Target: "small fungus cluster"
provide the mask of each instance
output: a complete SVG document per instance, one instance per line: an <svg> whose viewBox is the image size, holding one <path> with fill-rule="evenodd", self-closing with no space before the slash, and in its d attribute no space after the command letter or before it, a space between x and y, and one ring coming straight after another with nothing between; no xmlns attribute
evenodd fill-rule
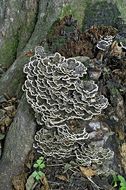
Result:
<svg viewBox="0 0 126 190"><path fill-rule="evenodd" d="M108 36L108 34L105 38L104 36L102 40L102 36L101 38L98 42L96 46L97 48L103 51L104 51L108 50L106 49L110 47L113 41L114 36Z"/></svg>
<svg viewBox="0 0 126 190"><path fill-rule="evenodd" d="M87 146L85 143L89 138L89 134L87 133L85 128L78 132L72 131L69 124L73 120L90 120L94 116L100 114L102 110L106 108L108 104L108 100L102 95L98 95L98 86L93 82L95 81L86 80L84 76L87 74L87 68L79 61L74 58L69 58L67 59L58 53L53 54L55 55L47 56L45 53L43 47L36 47L35 51L35 55L31 57L30 62L26 64L24 68L24 72L27 78L23 88L26 93L27 100L33 109L34 110L37 123L42 126L40 130L36 133L35 138L36 144L35 142L34 147L41 153L47 156L51 156L57 159L61 159L70 157L74 157L77 163L81 163L82 165L101 164L107 159L112 158L113 152L108 149L104 149L100 147L95 147L92 145Z"/></svg>

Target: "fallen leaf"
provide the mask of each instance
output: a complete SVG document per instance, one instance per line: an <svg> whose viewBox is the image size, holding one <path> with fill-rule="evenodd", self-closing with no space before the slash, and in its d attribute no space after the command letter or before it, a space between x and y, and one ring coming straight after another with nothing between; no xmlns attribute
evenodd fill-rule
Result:
<svg viewBox="0 0 126 190"><path fill-rule="evenodd" d="M28 58L29 57L33 56L33 52L31 51L27 51L29 52L25 52L25 54Z"/></svg>
<svg viewBox="0 0 126 190"><path fill-rule="evenodd" d="M13 102L15 102L16 101L16 97L12 97L10 100Z"/></svg>
<svg viewBox="0 0 126 190"><path fill-rule="evenodd" d="M11 118L7 116L4 120L5 126L7 127L11 124L12 120Z"/></svg>
<svg viewBox="0 0 126 190"><path fill-rule="evenodd" d="M43 185L44 186L40 189L43 190L49 190L49 186L47 178L44 176L41 178L41 181Z"/></svg>
<svg viewBox="0 0 126 190"><path fill-rule="evenodd" d="M31 150L28 154L28 155L25 161L25 166L30 169L31 169L31 168L33 164L35 155L35 151L33 150Z"/></svg>
<svg viewBox="0 0 126 190"><path fill-rule="evenodd" d="M13 117L16 115L16 110L12 112L10 116Z"/></svg>
<svg viewBox="0 0 126 190"><path fill-rule="evenodd" d="M125 136L125 134L122 129L119 129L116 131L118 135L118 137L120 140L124 140Z"/></svg>
<svg viewBox="0 0 126 190"><path fill-rule="evenodd" d="M8 111L12 111L16 108L13 106L8 106L3 108L5 109L4 110Z"/></svg>
<svg viewBox="0 0 126 190"><path fill-rule="evenodd" d="M68 181L67 177L63 175L56 175L57 178L63 181Z"/></svg>
<svg viewBox="0 0 126 190"><path fill-rule="evenodd" d="M79 167L83 175L87 177L91 177L96 175L96 171L91 168L92 167L83 167L81 166Z"/></svg>
<svg viewBox="0 0 126 190"><path fill-rule="evenodd" d="M123 167L126 173L126 143L123 143L120 148L121 160Z"/></svg>
<svg viewBox="0 0 126 190"><path fill-rule="evenodd" d="M14 189L15 190L25 190L25 187L26 175L25 173L21 173L20 175L15 176L12 178L12 182Z"/></svg>

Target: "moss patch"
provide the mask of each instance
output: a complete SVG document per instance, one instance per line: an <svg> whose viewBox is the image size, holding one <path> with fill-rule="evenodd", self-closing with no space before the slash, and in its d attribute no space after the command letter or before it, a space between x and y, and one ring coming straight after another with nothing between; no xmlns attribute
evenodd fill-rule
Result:
<svg viewBox="0 0 126 190"><path fill-rule="evenodd" d="M75 17L78 21L78 25L81 29L83 25L83 19L85 16L85 10L88 4L90 4L91 0L82 0L76 1L78 0L72 0L71 5L72 9L74 13L73 17L74 15L74 19Z"/></svg>
<svg viewBox="0 0 126 190"><path fill-rule="evenodd" d="M18 48L17 50L17 54L18 56L27 43L29 39L30 38L35 26L37 17L36 17L34 12L30 12L32 13L29 13L27 20L26 19L25 23L23 23L18 32L19 40Z"/></svg>
<svg viewBox="0 0 126 190"><path fill-rule="evenodd" d="M17 52L18 41L18 37L17 35L13 37L5 40L3 45L0 50L0 63L6 68L8 68L10 65L15 59Z"/></svg>
<svg viewBox="0 0 126 190"><path fill-rule="evenodd" d="M74 18L78 20L78 25L81 29L82 28L84 15L85 15L85 10L87 6L91 1L92 0L82 0L76 1L78 0L73 0L70 2L65 4L64 3L62 8L61 10L61 14L60 12L59 18L61 19L66 16L72 15Z"/></svg>

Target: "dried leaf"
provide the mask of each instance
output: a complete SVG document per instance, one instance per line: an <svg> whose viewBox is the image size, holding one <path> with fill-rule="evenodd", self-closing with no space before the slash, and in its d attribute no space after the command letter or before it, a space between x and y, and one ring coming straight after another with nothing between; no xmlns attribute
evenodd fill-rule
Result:
<svg viewBox="0 0 126 190"><path fill-rule="evenodd" d="M32 51L29 51L25 52L25 54L28 58L29 57L33 56L33 52Z"/></svg>
<svg viewBox="0 0 126 190"><path fill-rule="evenodd" d="M31 168L33 165L35 155L35 151L33 150L31 150L28 154L28 155L25 161L25 166L30 169L31 169Z"/></svg>
<svg viewBox="0 0 126 190"><path fill-rule="evenodd" d="M16 110L11 113L11 117L14 117L16 114Z"/></svg>
<svg viewBox="0 0 126 190"><path fill-rule="evenodd" d="M90 167L84 167L80 166L80 169L83 175L87 177L91 177L96 175L96 171L94 170Z"/></svg>
<svg viewBox="0 0 126 190"><path fill-rule="evenodd" d="M14 189L15 190L25 190L25 186L26 178L27 177L25 173L21 173L20 175L15 176L12 178L12 182Z"/></svg>
<svg viewBox="0 0 126 190"><path fill-rule="evenodd" d="M126 173L126 143L123 143L121 147L120 147L121 161L125 171Z"/></svg>
<svg viewBox="0 0 126 190"><path fill-rule="evenodd" d="M4 121L6 127L7 127L11 124L12 120L11 118L7 116Z"/></svg>
<svg viewBox="0 0 126 190"><path fill-rule="evenodd" d="M68 181L67 177L63 175L57 175L56 177L61 180L64 181Z"/></svg>
<svg viewBox="0 0 126 190"><path fill-rule="evenodd" d="M13 106L8 106L3 108L5 109L3 110L10 111L16 110L15 109L15 107Z"/></svg>
<svg viewBox="0 0 126 190"><path fill-rule="evenodd" d="M122 129L119 129L116 131L120 140L124 140L125 136L125 134Z"/></svg>
<svg viewBox="0 0 126 190"><path fill-rule="evenodd" d="M41 181L43 185L44 186L40 189L43 190L49 190L50 189L49 186L47 178L44 176L41 178Z"/></svg>

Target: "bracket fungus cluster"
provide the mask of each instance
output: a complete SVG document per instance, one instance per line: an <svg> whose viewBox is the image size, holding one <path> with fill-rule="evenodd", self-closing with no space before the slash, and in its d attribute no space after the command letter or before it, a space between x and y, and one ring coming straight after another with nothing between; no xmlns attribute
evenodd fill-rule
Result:
<svg viewBox="0 0 126 190"><path fill-rule="evenodd" d="M35 51L35 55L31 57L30 62L26 64L24 68L24 72L27 78L23 87L23 88L26 93L27 100L33 109L34 110L37 123L43 127L36 133L35 138L36 144L35 142L34 147L40 152L45 155L54 157L58 159L67 158L72 156L76 159L78 163L82 163L89 165L94 162L96 164L100 163L101 165L106 159L110 159L113 155L113 152L108 149L102 149L96 148L96 149L92 146L86 148L85 141L89 139L89 135L84 127L81 131L77 130L76 133L71 130L69 123L73 120L90 120L94 116L100 114L102 110L106 108L108 104L108 100L102 95L98 95L98 86L93 81L87 80L83 76L87 74L87 68L79 61L74 58L69 58L67 59L59 54L59 53L49 56L46 55L42 47L36 47ZM93 150L97 151L92 154Z"/></svg>

